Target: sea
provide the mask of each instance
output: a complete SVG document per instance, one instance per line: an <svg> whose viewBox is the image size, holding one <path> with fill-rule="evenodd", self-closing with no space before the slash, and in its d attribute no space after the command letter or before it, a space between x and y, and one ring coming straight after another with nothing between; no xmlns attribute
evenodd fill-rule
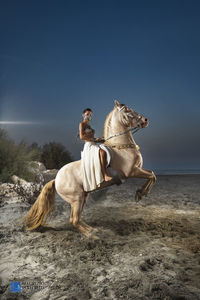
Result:
<svg viewBox="0 0 200 300"><path fill-rule="evenodd" d="M200 174L200 169L155 169L153 170L156 175L181 175L196 174Z"/></svg>

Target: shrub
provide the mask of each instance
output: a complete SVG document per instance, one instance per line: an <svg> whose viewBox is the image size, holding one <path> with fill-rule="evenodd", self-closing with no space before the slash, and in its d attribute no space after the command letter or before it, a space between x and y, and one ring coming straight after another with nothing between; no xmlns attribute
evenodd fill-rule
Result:
<svg viewBox="0 0 200 300"><path fill-rule="evenodd" d="M0 128L0 182L12 182L11 178L14 174L28 181L32 181L34 178L34 174L30 170L29 166L31 161L38 161L43 162L47 169L60 169L64 165L72 161L73 160L70 153L61 143L51 142L41 147L36 143L32 143L29 147L23 140L19 144L15 144L15 142L9 138L5 130Z"/></svg>
<svg viewBox="0 0 200 300"><path fill-rule="evenodd" d="M41 158L41 162L43 162L47 169L59 169L64 165L72 161L73 161L72 157L70 153L65 147L65 146L59 143L54 142L50 142L50 143L44 145L42 149Z"/></svg>
<svg viewBox="0 0 200 300"><path fill-rule="evenodd" d="M31 151L32 152L33 160L35 160L36 162L36 160L41 162L42 147L40 146L35 142L33 143L28 147L28 151Z"/></svg>
<svg viewBox="0 0 200 300"><path fill-rule="evenodd" d="M33 160L38 159L38 155L34 149L29 149L24 141L22 141L18 144L16 144L8 137L7 133L4 129L0 129L0 181L3 182L12 182L11 177L12 175L16 175L28 181L32 181L33 175L28 169L28 163Z"/></svg>

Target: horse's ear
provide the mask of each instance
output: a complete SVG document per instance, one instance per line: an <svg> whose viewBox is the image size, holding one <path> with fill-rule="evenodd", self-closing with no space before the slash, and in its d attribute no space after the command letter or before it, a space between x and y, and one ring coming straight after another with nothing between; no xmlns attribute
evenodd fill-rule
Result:
<svg viewBox="0 0 200 300"><path fill-rule="evenodd" d="M120 104L115 98L114 102L116 106L120 106Z"/></svg>

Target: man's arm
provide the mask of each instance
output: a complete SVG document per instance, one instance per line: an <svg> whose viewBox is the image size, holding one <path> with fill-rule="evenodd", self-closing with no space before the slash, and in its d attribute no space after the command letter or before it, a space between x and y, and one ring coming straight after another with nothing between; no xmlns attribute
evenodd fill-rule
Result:
<svg viewBox="0 0 200 300"><path fill-rule="evenodd" d="M102 143L105 142L105 141L106 140L101 137L97 138L93 141L98 142Z"/></svg>

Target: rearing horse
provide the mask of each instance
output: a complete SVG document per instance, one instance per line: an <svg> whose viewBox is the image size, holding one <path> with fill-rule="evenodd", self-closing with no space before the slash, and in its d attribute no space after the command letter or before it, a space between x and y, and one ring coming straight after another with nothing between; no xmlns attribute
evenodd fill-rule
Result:
<svg viewBox="0 0 200 300"><path fill-rule="evenodd" d="M124 179L135 177L140 178L146 178L147 181L141 188L136 191L135 199L137 201L148 194L156 180L156 177L153 172L142 168L143 162L142 156L137 145L134 140L131 132L131 128L144 128L148 126L148 121L143 115L139 114L127 106L115 100L115 105L112 111L107 116L104 124L103 135L105 142L104 144L110 148L113 152L112 159L110 163L111 168L115 171ZM55 190L59 194L61 198L71 204L70 223L87 237L98 238L94 233L97 229L94 228L85 223L81 218L81 214L90 192L85 192L83 186L81 168L81 159L64 165L58 172L55 179L48 182L43 188L40 194L28 213L24 220L27 230L32 230L45 223L48 216L53 212L55 194ZM115 184L111 181L109 182L103 182L99 189Z"/></svg>

